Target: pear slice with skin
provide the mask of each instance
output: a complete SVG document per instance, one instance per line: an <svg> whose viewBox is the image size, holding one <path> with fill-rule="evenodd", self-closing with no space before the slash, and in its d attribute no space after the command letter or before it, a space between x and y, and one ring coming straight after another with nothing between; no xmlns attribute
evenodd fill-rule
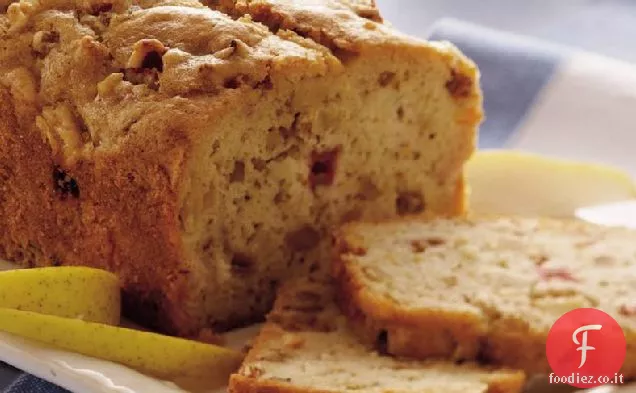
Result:
<svg viewBox="0 0 636 393"><path fill-rule="evenodd" d="M28 311L69 318L77 318L87 321L103 323L113 325L119 325L121 312L120 285L118 278L112 273L102 270L84 267L50 267L46 268L37 268L0 271L0 307L5 308Z"/></svg>
<svg viewBox="0 0 636 393"><path fill-rule="evenodd" d="M618 168L602 164L547 157L537 154L511 150L486 150L475 153L464 168L470 192L469 209L473 214L509 214L525 216L546 216L560 218L573 218L579 208L636 199L636 183L628 173Z"/></svg>
<svg viewBox="0 0 636 393"><path fill-rule="evenodd" d="M207 386L221 386L226 383L231 373L237 370L243 358L243 354L230 349L204 343L147 332L79 320L10 309L0 308L0 330L21 337L34 340L64 350L118 363L155 377L176 382L191 383L202 381Z"/></svg>

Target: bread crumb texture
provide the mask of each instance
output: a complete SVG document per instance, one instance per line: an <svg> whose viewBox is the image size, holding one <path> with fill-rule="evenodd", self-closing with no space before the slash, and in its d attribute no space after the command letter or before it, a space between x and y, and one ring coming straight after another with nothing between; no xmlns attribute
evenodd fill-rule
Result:
<svg viewBox="0 0 636 393"><path fill-rule="evenodd" d="M504 369L482 368L472 364L458 365L448 362L406 360L383 355L377 351L362 344L348 327L346 320L337 307L333 287L329 281L318 281L304 280L290 285L282 290L274 309L238 373L232 376L229 391L235 393L270 391L285 392L361 392L380 393L392 391L409 392L461 392L482 393L491 392L512 393L521 391L524 381L523 373Z"/></svg>
<svg viewBox="0 0 636 393"><path fill-rule="evenodd" d="M544 349L548 331L560 316L576 308L598 308L610 314L623 328L627 341L627 356L622 372L626 378L636 376L636 314L633 310L636 284L636 232L625 229L604 227L573 220L483 217L459 219L411 220L402 223L368 224L352 224L344 228L339 237L339 256L333 267L343 294L343 306L367 341L371 342L384 335L388 352L397 355L465 360L477 359L524 370L530 373L550 372ZM431 340L421 340L422 335L428 335Z"/></svg>
<svg viewBox="0 0 636 393"><path fill-rule="evenodd" d="M167 333L195 336L202 327L225 329L260 319L272 305L276 287L287 278L326 267L330 248L329 230L340 223L360 218L375 219L430 213L460 213L464 210L463 165L474 149L475 132L482 117L478 73L473 63L448 43L425 42L402 35L386 25L372 0L239 1L155 0L0 0L0 257L28 266L87 265L114 271L122 278L126 313L138 321Z"/></svg>

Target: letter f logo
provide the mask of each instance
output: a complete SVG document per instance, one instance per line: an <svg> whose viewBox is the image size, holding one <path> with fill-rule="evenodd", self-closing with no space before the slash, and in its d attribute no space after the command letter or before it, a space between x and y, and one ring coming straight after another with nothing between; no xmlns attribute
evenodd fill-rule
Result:
<svg viewBox="0 0 636 393"><path fill-rule="evenodd" d="M593 330L597 330L597 331L602 329L602 325L587 325L579 328L575 330L572 336L572 341L576 344L581 346L577 348L577 351L581 351L581 362L578 368L581 369L586 362L587 358L587 351L595 350L596 348L588 345L588 331ZM580 343L577 337L582 332L582 339Z"/></svg>

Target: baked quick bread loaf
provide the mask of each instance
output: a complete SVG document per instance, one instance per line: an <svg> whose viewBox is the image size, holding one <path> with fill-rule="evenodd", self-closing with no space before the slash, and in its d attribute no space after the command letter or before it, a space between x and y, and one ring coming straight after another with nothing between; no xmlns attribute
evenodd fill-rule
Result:
<svg viewBox="0 0 636 393"><path fill-rule="evenodd" d="M194 0L24 0L0 4L0 239L0 257L26 265L90 265L118 272L124 284L127 313L137 320L171 334L190 335L207 325L221 330L261 318L271 306L277 285L285 278L320 267L329 250L328 228L354 218L383 218L422 212L461 213L464 201L462 165L474 149L475 130L482 117L476 66L449 44L424 42L401 35L383 23L371 3L338 1L266 1L209 5L216 11Z"/></svg>
<svg viewBox="0 0 636 393"><path fill-rule="evenodd" d="M303 280L284 287L271 314L248 354L239 372L231 377L229 389L230 393L265 392L358 392L469 393L500 393L521 391L524 381L523 372L486 369L471 365L458 366L448 362L424 362L396 359L389 356L384 356L362 344L348 328L346 319L340 312L335 302L333 287L328 281L315 281Z"/></svg>
<svg viewBox="0 0 636 393"><path fill-rule="evenodd" d="M536 373L549 372L545 348L547 333L556 320L566 312L579 308L598 308L613 316L623 328L628 343L626 360L622 371L626 379L636 376L636 232L623 229L609 228L572 220L556 220L506 217L502 218L481 218L418 220L379 224L351 224L344 227L337 238L338 252L334 268L342 295L342 306L366 341L380 340L389 353L420 358L476 359Z"/></svg>

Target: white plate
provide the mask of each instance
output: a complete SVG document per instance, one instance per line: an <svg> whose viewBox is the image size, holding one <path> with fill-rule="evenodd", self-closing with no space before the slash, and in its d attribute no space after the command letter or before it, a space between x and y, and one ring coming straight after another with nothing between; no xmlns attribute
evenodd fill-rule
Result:
<svg viewBox="0 0 636 393"><path fill-rule="evenodd" d="M148 393L186 393L186 391L169 382L159 380L142 374L126 367L114 363L54 349L4 333L0 333L0 360L71 391L77 393ZM230 333L228 343L239 349L257 331L256 327ZM225 388L196 393L215 393L226 392Z"/></svg>
<svg viewBox="0 0 636 393"><path fill-rule="evenodd" d="M602 225L619 226L636 229L636 201L626 201L605 205L579 209L574 213L580 219Z"/></svg>
<svg viewBox="0 0 636 393"><path fill-rule="evenodd" d="M186 392L173 384L147 376L123 366L109 362L46 347L37 343L6 334L0 332L0 360L76 393L182 393ZM577 217L600 224L636 227L636 201L619 204L582 209L576 212ZM258 332L258 326L227 333L226 338L228 346L239 349ZM567 386L548 385L545 379L532 380L525 393L559 393L571 391ZM623 389L604 387L592 390L595 393L611 393L620 391L620 393L636 393L636 386ZM0 269L13 268L10 264L0 261ZM224 388L203 393L215 393L226 392Z"/></svg>

